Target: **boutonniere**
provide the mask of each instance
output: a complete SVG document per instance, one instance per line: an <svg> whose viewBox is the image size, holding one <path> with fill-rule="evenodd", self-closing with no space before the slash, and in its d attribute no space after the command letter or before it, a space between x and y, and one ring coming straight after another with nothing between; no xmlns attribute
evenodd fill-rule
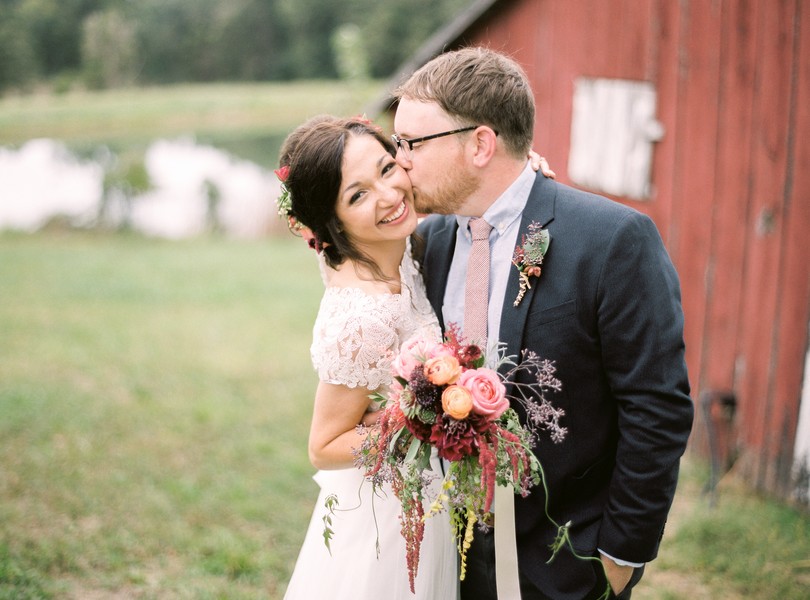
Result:
<svg viewBox="0 0 810 600"><path fill-rule="evenodd" d="M512 262L518 269L520 277L520 290L512 306L518 307L527 290L531 288L530 277L540 277L543 259L549 247L551 238L548 230L542 229L540 223L533 222L528 225L528 232L522 236L521 244L516 247L513 255Z"/></svg>

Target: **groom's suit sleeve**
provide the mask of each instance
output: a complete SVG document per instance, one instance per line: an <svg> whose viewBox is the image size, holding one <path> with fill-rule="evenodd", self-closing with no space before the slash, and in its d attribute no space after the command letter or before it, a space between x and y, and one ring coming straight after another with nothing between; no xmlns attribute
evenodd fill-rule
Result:
<svg viewBox="0 0 810 600"><path fill-rule="evenodd" d="M599 532L598 547L609 555L626 561L647 562L655 557L677 482L679 461L690 433L693 412L684 360L683 322L678 278L655 226L649 218L631 211L619 223L605 250L606 258L597 286L597 322L601 341L603 366L612 395L617 403L618 437L615 466Z"/></svg>

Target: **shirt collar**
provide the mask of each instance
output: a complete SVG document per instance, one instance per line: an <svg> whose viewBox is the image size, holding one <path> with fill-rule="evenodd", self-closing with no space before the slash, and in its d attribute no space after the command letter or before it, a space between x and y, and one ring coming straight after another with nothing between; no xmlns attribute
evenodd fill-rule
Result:
<svg viewBox="0 0 810 600"><path fill-rule="evenodd" d="M535 179L535 173L531 165L528 161L520 175L486 211L482 216L501 236L516 219L520 217L525 207ZM460 229L468 239L470 235L468 225L471 216L457 216L457 221Z"/></svg>

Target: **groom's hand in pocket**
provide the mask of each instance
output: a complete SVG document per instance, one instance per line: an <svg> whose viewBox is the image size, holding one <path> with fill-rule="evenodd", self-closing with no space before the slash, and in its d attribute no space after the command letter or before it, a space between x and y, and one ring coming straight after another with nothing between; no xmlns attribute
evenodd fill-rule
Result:
<svg viewBox="0 0 810 600"><path fill-rule="evenodd" d="M619 595L625 588L629 582L634 572L634 567L630 566L620 565L610 558L602 554L600 558L604 567L607 578L612 590L615 595Z"/></svg>

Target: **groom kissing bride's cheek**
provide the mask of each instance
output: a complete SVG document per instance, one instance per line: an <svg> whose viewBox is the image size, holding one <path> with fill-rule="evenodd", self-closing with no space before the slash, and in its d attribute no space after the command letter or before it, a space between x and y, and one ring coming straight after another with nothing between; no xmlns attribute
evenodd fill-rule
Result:
<svg viewBox="0 0 810 600"><path fill-rule="evenodd" d="M392 139L364 119L317 117L295 130L282 147L280 212L318 253L325 290L313 331L312 357L319 379L308 446L321 492L285 599L336 598L504 599L629 598L647 562L655 559L677 483L678 468L691 428L693 411L684 359L683 322L678 278L653 222L638 212L607 199L562 185L536 170L529 158L534 126L534 99L524 71L506 55L480 47L438 55L394 91L398 101ZM420 346L410 372L402 370L403 344L414 339L434 341ZM392 466L385 482L369 471L369 451ZM417 214L431 214L417 226Z"/></svg>

